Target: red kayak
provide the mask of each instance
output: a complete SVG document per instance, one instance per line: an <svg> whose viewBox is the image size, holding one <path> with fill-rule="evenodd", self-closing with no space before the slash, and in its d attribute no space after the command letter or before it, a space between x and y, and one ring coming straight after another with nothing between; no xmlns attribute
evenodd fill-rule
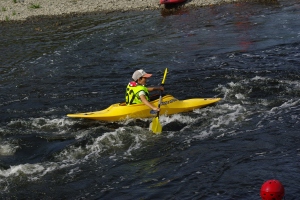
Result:
<svg viewBox="0 0 300 200"><path fill-rule="evenodd" d="M160 4L171 4L182 3L186 1L187 0L160 0Z"/></svg>

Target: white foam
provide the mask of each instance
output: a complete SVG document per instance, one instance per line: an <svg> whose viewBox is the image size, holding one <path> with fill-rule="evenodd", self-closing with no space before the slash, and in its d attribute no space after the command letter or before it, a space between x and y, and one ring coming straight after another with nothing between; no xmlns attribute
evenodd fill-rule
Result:
<svg viewBox="0 0 300 200"><path fill-rule="evenodd" d="M4 170L0 170L0 176L7 177L14 175L15 176L22 174L33 174L38 173L44 171L45 168L42 165L38 164L22 164L20 165L12 166L8 169Z"/></svg>
<svg viewBox="0 0 300 200"><path fill-rule="evenodd" d="M259 76L255 76L255 77L250 80L253 80L255 81L260 80L267 80L267 78Z"/></svg>
<svg viewBox="0 0 300 200"><path fill-rule="evenodd" d="M5 142L3 144L1 141L0 146L0 156L6 156L13 155L19 147L15 145Z"/></svg>
<svg viewBox="0 0 300 200"><path fill-rule="evenodd" d="M267 118L274 117L276 115L281 114L283 112L290 112L290 110L293 110L299 105L300 101L299 99L291 99L285 102L281 105L277 107L274 107L270 110L266 112L265 113L263 119L258 122L256 126L259 127L263 127L262 125L264 120L268 119L271 123L271 120Z"/></svg>
<svg viewBox="0 0 300 200"><path fill-rule="evenodd" d="M142 146L143 140L144 142L147 138L146 134L140 134L132 133L130 134L134 139L129 148L125 151L124 155L127 156L131 156L131 152L135 151L136 150L140 149L144 146Z"/></svg>
<svg viewBox="0 0 300 200"><path fill-rule="evenodd" d="M66 120L65 118L59 119L54 119L38 118L30 118L32 121L32 126L39 129L50 127L65 127L66 125L70 125L72 124L70 120Z"/></svg>
<svg viewBox="0 0 300 200"><path fill-rule="evenodd" d="M162 125L165 125L175 121L180 121L182 123L186 123L188 124L194 122L196 119L189 116L184 115L180 114L173 114L175 115L167 116L163 115L159 118Z"/></svg>
<svg viewBox="0 0 300 200"><path fill-rule="evenodd" d="M206 124L203 126L201 126L197 129L193 131L197 133L198 134L191 137L194 139L202 139L207 137L213 135L217 134L219 138L229 134L233 133L228 130L229 128L227 127L232 127L236 126L246 119L244 118L247 116L247 112L246 108L239 104L234 105L226 104L222 104L215 107L214 108L214 113L215 117L210 118L209 121L205 121L210 124ZM208 110L202 109L199 111L204 112L208 112Z"/></svg>
<svg viewBox="0 0 300 200"><path fill-rule="evenodd" d="M150 135L148 130L137 126L133 127L121 127L111 132L104 133L98 137L91 140L93 140L91 144L88 144L83 147L79 147L73 146L62 151L56 158L60 160L66 160L74 162L79 159L88 160L94 158L101 157L102 154L108 151L115 155L110 158L116 161L117 156L115 152L124 152L117 155L123 154L126 157L131 155L132 151L142 148L142 144ZM91 129L83 132L81 136L91 133Z"/></svg>
<svg viewBox="0 0 300 200"><path fill-rule="evenodd" d="M235 93L235 97L238 99L246 99L244 95L240 93L236 94Z"/></svg>
<svg viewBox="0 0 300 200"><path fill-rule="evenodd" d="M26 127L28 131L30 129L37 130L44 130L51 131L51 133L62 134L63 134L67 131L69 126L73 125L75 122L67 118L63 118L59 119L59 118L54 119L50 119L44 118L40 117L42 118L29 118L29 120L18 119L16 120L10 121L8 124L8 126L19 126Z"/></svg>

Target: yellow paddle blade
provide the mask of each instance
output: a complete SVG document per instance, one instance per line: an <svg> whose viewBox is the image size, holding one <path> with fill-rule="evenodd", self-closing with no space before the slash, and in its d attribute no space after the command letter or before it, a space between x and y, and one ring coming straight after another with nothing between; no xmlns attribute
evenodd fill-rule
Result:
<svg viewBox="0 0 300 200"><path fill-rule="evenodd" d="M150 127L149 127L152 132L156 134L160 134L162 131L162 127L161 125L158 117L154 117L156 118L153 118L152 123L150 125Z"/></svg>
<svg viewBox="0 0 300 200"><path fill-rule="evenodd" d="M166 67L164 74L162 82L162 85L164 85L164 84L168 70Z"/></svg>

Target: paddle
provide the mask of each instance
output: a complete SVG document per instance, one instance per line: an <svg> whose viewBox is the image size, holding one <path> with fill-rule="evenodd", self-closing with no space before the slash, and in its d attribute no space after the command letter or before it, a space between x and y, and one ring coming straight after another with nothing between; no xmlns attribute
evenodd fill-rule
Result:
<svg viewBox="0 0 300 200"><path fill-rule="evenodd" d="M159 120L159 110L156 114L156 118L155 116L150 124L149 128L153 133L158 134L162 132L162 127ZM168 70L166 67L162 81L161 86L164 86L165 78L166 80L166 75L168 71ZM160 94L158 108L160 108L162 96L162 92L160 89Z"/></svg>

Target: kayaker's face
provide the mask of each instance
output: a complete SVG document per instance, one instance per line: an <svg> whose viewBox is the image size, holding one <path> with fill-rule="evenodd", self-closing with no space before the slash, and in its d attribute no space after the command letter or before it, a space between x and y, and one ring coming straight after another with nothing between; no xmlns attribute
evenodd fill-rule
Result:
<svg viewBox="0 0 300 200"><path fill-rule="evenodd" d="M138 82L140 85L146 85L147 79L148 78L142 77L141 77Z"/></svg>

